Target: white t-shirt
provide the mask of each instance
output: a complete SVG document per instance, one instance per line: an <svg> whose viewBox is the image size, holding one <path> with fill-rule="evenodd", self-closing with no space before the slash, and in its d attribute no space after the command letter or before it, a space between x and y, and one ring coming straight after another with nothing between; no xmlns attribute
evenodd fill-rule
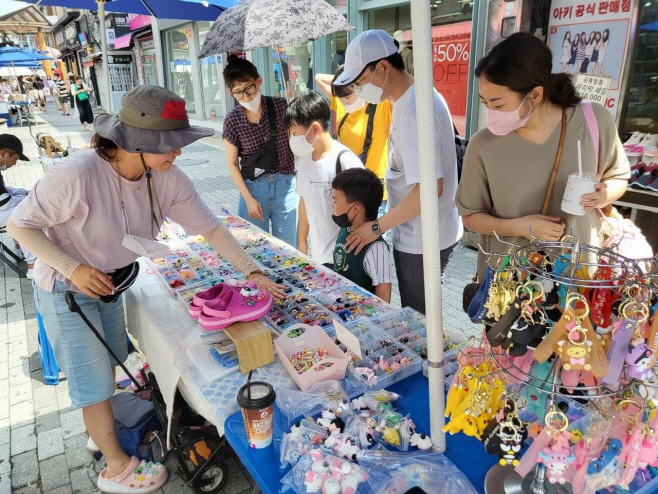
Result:
<svg viewBox="0 0 658 494"><path fill-rule="evenodd" d="M395 207L410 193L415 185L419 183L418 151L416 123L415 86L411 86L394 104L389 136L389 166L387 170L386 183L388 194L389 208ZM445 99L434 89L434 109L436 172L437 179L443 178L443 194L438 200L439 213L440 248L445 249L456 243L463 236L463 227L455 205L455 196L457 188L457 169L453 125ZM393 228L393 245L396 250L411 254L422 254L422 238L421 215Z"/></svg>
<svg viewBox="0 0 658 494"><path fill-rule="evenodd" d="M363 168L363 164L356 155L341 143L334 141L333 147L328 154L318 161L313 161L312 156L300 157L297 166L297 181L296 190L299 196L304 200L309 226L309 246L313 258L322 263L333 263L333 253L340 228L332 221L332 208L331 185L336 173L336 160L340 151L347 151L341 155L342 170L359 167Z"/></svg>

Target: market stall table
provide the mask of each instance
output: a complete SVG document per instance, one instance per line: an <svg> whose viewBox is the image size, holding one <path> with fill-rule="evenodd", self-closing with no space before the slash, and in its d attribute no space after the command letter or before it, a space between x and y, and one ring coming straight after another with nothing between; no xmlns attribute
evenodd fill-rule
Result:
<svg viewBox="0 0 658 494"><path fill-rule="evenodd" d="M276 494L280 492L281 479L291 468L281 469L278 455L274 443L280 441L283 433L289 431L289 425L283 413L277 408L275 414L274 441L270 447L258 450L250 448L246 436L242 415L238 413L231 415L224 424L226 438L258 486L264 494ZM483 493L484 480L488 470L498 462L498 457L486 454L482 444L477 439L461 434L447 435L447 448L445 455L465 474L478 492ZM428 380L420 372L387 388L401 395L395 403L395 410L405 415L409 413L419 431L429 430L429 403ZM412 454L417 449L413 448L407 454Z"/></svg>

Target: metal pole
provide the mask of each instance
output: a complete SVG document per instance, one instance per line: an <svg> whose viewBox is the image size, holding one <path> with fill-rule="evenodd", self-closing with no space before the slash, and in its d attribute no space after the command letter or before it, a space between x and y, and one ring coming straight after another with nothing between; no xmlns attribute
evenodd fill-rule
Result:
<svg viewBox="0 0 658 494"><path fill-rule="evenodd" d="M438 192L437 188L435 147L433 89L431 18L430 4L425 0L411 0L411 19L414 36L414 59L417 126L417 135L423 239L423 252L427 331L429 392L431 437L435 447L442 451L446 449L445 434L442 430L445 423L444 412L445 403L444 388L444 371L441 275L439 229Z"/></svg>
<svg viewBox="0 0 658 494"><path fill-rule="evenodd" d="M110 85L109 72L107 56L108 49L107 48L107 42L105 26L105 0L96 0L98 7L98 14L100 26L102 58L102 77L105 84L104 104L103 105L108 113L112 113L111 102L111 93L112 89Z"/></svg>

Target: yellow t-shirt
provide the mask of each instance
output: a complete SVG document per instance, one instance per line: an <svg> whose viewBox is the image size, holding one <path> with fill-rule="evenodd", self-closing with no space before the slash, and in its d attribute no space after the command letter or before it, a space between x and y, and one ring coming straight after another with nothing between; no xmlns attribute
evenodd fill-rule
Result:
<svg viewBox="0 0 658 494"><path fill-rule="evenodd" d="M374 118L372 140L366 161L365 166L376 174L380 179L384 180L388 163L388 140L392 114L392 104L386 100L377 106ZM368 116L365 107L357 111L349 114L336 139L347 147L358 156L362 153L367 128ZM346 112L338 97L333 96L331 100L331 108L335 113L337 129ZM384 200L387 199L386 189L384 189Z"/></svg>

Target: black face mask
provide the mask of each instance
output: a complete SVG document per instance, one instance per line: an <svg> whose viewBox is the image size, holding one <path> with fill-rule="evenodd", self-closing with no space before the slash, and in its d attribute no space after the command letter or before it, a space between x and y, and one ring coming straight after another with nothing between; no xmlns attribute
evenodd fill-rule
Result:
<svg viewBox="0 0 658 494"><path fill-rule="evenodd" d="M351 226L353 219L351 221L348 216L348 215L354 205L354 203L348 210L346 213L339 215L332 215L332 218L335 224L340 228L346 228L350 226Z"/></svg>

